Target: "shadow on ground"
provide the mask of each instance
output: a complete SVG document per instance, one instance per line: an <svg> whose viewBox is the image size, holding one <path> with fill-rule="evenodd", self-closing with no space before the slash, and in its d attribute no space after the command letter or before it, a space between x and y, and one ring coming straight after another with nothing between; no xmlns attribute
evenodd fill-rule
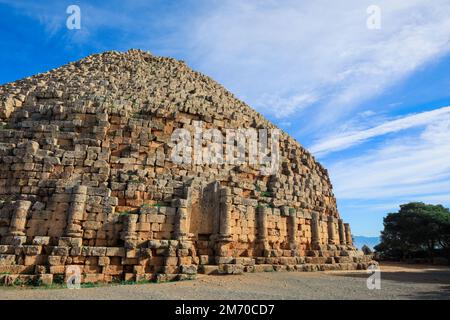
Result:
<svg viewBox="0 0 450 320"><path fill-rule="evenodd" d="M409 298L418 299L422 299L443 300L450 300L450 286L442 286L441 289L442 291L437 292L435 291L423 292L419 292L413 295L408 295Z"/></svg>
<svg viewBox="0 0 450 320"><path fill-rule="evenodd" d="M381 273L382 279L385 280L401 282L406 283L431 283L435 284L437 283L446 284L450 284L450 271L439 271L435 270L429 271L414 272L408 271L409 272L399 271L383 271L382 269ZM336 274L334 275L345 277L349 277L366 278L369 276L365 273L347 273L343 274Z"/></svg>
<svg viewBox="0 0 450 320"><path fill-rule="evenodd" d="M413 294L405 294L403 298L410 299L441 299L450 300L450 270L440 270L432 269L434 270L408 271L385 271L381 270L381 280L386 284L387 281L401 283L408 286L415 286L429 284L439 285L438 290L428 291L418 291ZM343 273L341 274L335 274L335 276L344 277L367 279L369 274L365 273Z"/></svg>

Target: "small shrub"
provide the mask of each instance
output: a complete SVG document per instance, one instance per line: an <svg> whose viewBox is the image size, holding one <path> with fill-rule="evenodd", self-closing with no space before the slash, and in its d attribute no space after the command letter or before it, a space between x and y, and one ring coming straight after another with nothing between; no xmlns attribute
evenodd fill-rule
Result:
<svg viewBox="0 0 450 320"><path fill-rule="evenodd" d="M99 286L99 284L91 282L88 282L80 284L80 287L83 288L93 288Z"/></svg>
<svg viewBox="0 0 450 320"><path fill-rule="evenodd" d="M53 283L56 284L60 284L60 285L64 284L64 275L60 274L56 274L58 275L54 275L53 279Z"/></svg>
<svg viewBox="0 0 450 320"><path fill-rule="evenodd" d="M120 211L119 216L125 216L125 217L130 215L132 213L128 211L123 211L125 212L121 212Z"/></svg>
<svg viewBox="0 0 450 320"><path fill-rule="evenodd" d="M41 279L37 277L33 278L31 278L27 280L25 284L28 286L37 287L42 286L42 279Z"/></svg>

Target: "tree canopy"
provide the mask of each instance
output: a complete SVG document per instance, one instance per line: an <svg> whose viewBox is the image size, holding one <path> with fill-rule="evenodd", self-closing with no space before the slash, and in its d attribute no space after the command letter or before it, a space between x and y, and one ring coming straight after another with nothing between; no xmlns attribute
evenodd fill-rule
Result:
<svg viewBox="0 0 450 320"><path fill-rule="evenodd" d="M447 256L450 255L450 210L440 205L435 205L425 204L421 202L414 202L402 205L397 213L389 213L384 219L384 229L381 234L381 243L375 247L376 251L385 257L402 259L414 257L421 253L426 253L431 259L436 252L444 252Z"/></svg>

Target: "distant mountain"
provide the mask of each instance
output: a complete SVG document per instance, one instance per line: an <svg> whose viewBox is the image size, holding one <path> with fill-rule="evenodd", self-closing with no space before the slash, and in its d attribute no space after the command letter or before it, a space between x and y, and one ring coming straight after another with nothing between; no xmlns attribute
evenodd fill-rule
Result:
<svg viewBox="0 0 450 320"><path fill-rule="evenodd" d="M373 249L373 247L380 243L380 238L378 237L374 237L358 236L354 236L354 245L359 249L363 248L361 247L365 245L366 245L370 248Z"/></svg>

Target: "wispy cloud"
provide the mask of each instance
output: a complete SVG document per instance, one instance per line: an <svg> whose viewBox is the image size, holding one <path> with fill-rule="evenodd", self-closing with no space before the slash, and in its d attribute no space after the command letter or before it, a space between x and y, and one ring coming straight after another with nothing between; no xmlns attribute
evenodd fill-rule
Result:
<svg viewBox="0 0 450 320"><path fill-rule="evenodd" d="M406 136L389 140L376 149L367 151L365 154L335 162L329 168L337 197L341 199L379 200L396 199L436 199L442 198L442 202L447 199L450 192L450 117L445 117L427 125L425 129L418 134Z"/></svg>
<svg viewBox="0 0 450 320"><path fill-rule="evenodd" d="M260 107L260 111L270 114L273 114L275 118L280 119L287 119L294 114L299 111L308 107L318 101L318 97L312 93L303 93L301 94L295 95L285 98L275 94L265 94L255 103ZM275 109L277 112L273 113Z"/></svg>
<svg viewBox="0 0 450 320"><path fill-rule="evenodd" d="M321 138L320 141L316 142L310 149L316 156L320 157L332 152L342 150L362 143L372 138L388 134L415 127L427 125L436 121L440 120L444 117L450 119L450 107L442 107L442 108L435 110L407 116L394 120L388 121L382 124L372 128L364 130L342 134L334 136Z"/></svg>
<svg viewBox="0 0 450 320"><path fill-rule="evenodd" d="M213 7L209 6L206 16L199 16L189 31L193 54L198 58L197 63L243 98L266 114L279 118L297 117L303 120L303 129L312 129L335 123L360 107L362 102L384 92L388 88L397 83L425 64L449 53L450 21L450 0L437 0L432 4L426 0L398 1L381 0L377 2L382 11L382 30L367 30L366 25L366 9L373 1L358 0L340 1L262 1L250 0L243 2L233 1L215 2ZM314 92L314 99L306 102L296 98L306 96ZM266 101L261 98L268 94L271 98ZM281 101L268 107L272 101Z"/></svg>

